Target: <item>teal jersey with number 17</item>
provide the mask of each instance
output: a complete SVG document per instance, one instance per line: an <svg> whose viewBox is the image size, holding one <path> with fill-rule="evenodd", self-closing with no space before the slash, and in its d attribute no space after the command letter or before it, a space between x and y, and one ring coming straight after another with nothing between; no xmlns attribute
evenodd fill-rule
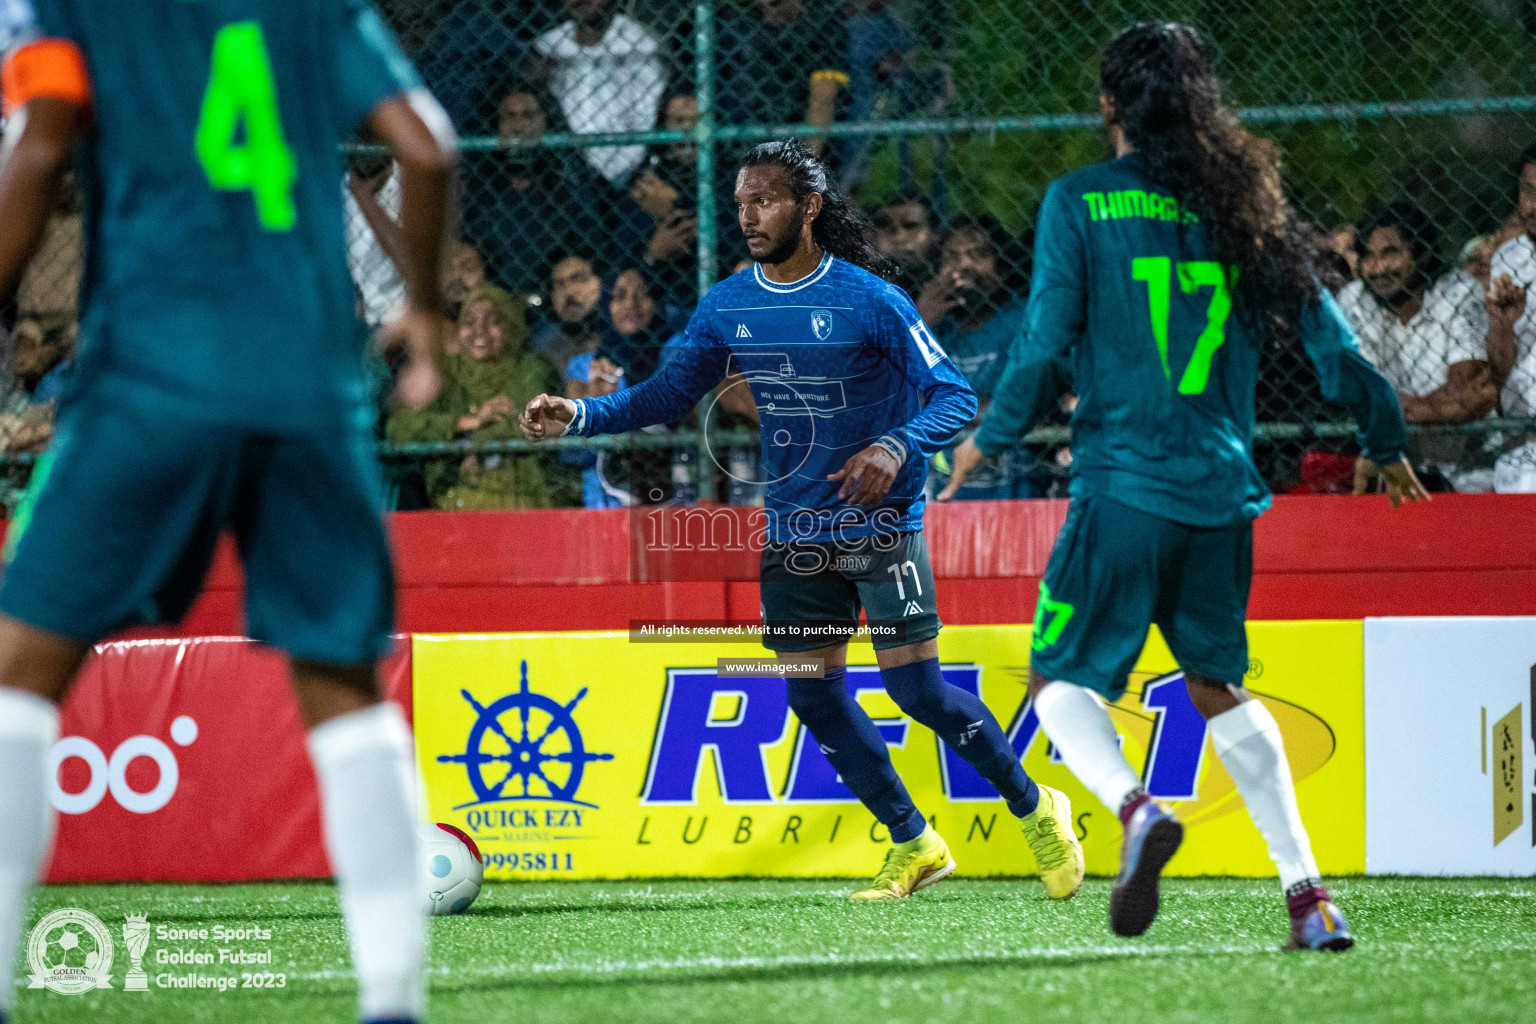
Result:
<svg viewBox="0 0 1536 1024"><path fill-rule="evenodd" d="M366 416L361 354L363 337L346 262L341 149L380 102L418 87L415 74L372 7L359 0L19 0L36 12L30 35L72 41L85 57L95 102L78 165L88 218L81 343L69 401L86 398L129 400L264 431L330 430Z"/></svg>
<svg viewBox="0 0 1536 1024"><path fill-rule="evenodd" d="M1254 328L1266 311L1241 313L1236 270L1219 262L1200 220L1150 179L1135 154L1072 173L1049 186L1037 223L1033 281L1024 327L1011 350L1008 367L974 439L986 455L1007 450L1051 409L1058 398L1052 366L1069 358L1079 401L1072 421L1073 493L1094 493L1166 519L1194 526L1233 526L1257 517L1269 506L1269 492L1251 457L1261 339ZM1405 431L1396 397L1388 383L1361 357L1355 337L1332 297L1322 292L1303 316L1297 330L1328 398L1343 403L1355 415L1365 453L1380 462L1400 458Z"/></svg>

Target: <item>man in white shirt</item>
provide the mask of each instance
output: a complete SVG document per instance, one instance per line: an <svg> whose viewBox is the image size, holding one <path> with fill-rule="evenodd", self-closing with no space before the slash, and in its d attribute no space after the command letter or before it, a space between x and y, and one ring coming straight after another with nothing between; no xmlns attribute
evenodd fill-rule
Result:
<svg viewBox="0 0 1536 1024"><path fill-rule="evenodd" d="M549 85L572 132L599 133L651 130L655 126L666 80L657 40L641 24L614 10L614 0L565 0L571 20L537 38L533 48L547 63ZM614 185L622 185L645 158L645 146L636 145L586 148L584 157L597 172Z"/></svg>
<svg viewBox="0 0 1536 1024"><path fill-rule="evenodd" d="M1497 353L1490 347L1496 373L1503 385L1502 402L1504 415L1512 417L1536 417L1536 303L1526 303L1527 290L1536 284L1536 206L1536 145L1523 152L1519 166L1518 211L1522 233L1501 246L1493 257L1490 274L1493 283L1489 309L1495 321L1509 319L1512 335L1507 353Z"/></svg>
<svg viewBox="0 0 1536 1024"><path fill-rule="evenodd" d="M372 175L363 175L355 171L348 176L344 190L347 253L349 268L360 295L364 320L370 328L377 328L393 321L405 307L406 287L395 262L398 247L401 188L397 167L391 162Z"/></svg>
<svg viewBox="0 0 1536 1024"><path fill-rule="evenodd" d="M1369 217L1357 236L1361 279L1348 284L1338 295L1339 302L1360 339L1361 351L1397 390L1408 423L1459 424L1482 418L1494 409L1498 396L1488 358L1490 320L1482 288L1472 276L1458 270L1435 279L1437 235L1428 219L1416 206L1399 201Z"/></svg>
<svg viewBox="0 0 1536 1024"><path fill-rule="evenodd" d="M1422 424L1463 424L1487 416L1498 404L1498 386L1487 352L1509 333L1508 322L1492 325L1483 285L1460 268L1437 278L1436 231L1426 215L1415 205L1401 200L1374 213L1360 228L1356 240L1360 278L1342 288L1337 299L1360 340L1361 350L1398 392L1406 422ZM1467 456L1481 453L1482 445L1463 436L1439 434L1414 438L1409 455L1424 468L1438 471L1456 490L1487 490L1492 482L1487 465L1468 465Z"/></svg>

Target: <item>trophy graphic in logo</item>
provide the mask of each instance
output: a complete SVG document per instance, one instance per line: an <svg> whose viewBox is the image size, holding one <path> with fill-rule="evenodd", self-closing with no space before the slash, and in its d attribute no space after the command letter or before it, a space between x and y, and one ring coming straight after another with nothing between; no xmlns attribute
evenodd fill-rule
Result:
<svg viewBox="0 0 1536 1024"><path fill-rule="evenodd" d="M148 991L148 977L142 966L150 935L150 928L145 915L130 915L125 915L125 923L122 928L122 934L131 961L124 983L124 991Z"/></svg>

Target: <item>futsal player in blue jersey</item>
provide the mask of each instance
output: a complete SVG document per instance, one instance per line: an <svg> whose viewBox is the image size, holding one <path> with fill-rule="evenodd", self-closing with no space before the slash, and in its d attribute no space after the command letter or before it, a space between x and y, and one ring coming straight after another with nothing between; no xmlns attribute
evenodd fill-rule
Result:
<svg viewBox="0 0 1536 1024"><path fill-rule="evenodd" d="M1349 407L1361 429L1357 492L1379 477L1393 503L1427 497L1402 455L1405 429L1393 388L1360 356L1354 335L1325 286L1313 232L1285 200L1275 148L1247 132L1224 102L1202 38L1186 25L1148 22L1128 30L1111 43L1102 59L1102 106L1117 158L1068 175L1049 186L1038 220L1034 279L1025 325L979 430L957 449L948 497L983 457L1011 449L1057 402L1051 366L1070 358L1079 402L1073 420L1073 501L1041 583L1030 690L1042 726L1069 768L1124 824L1121 873L1110 903L1111 926L1118 935L1141 935L1158 912L1160 871L1182 842L1182 825L1149 797L1124 756L1102 700L1121 696L1153 622L1184 671L1189 695L1277 865L1291 919L1291 948L1341 950L1353 945L1350 930L1322 883L1298 809L1280 730L1270 712L1241 687L1249 665L1244 622L1252 569L1252 522L1271 502L1251 455L1255 390L1262 342L1274 330L1299 335L1328 397Z"/></svg>
<svg viewBox="0 0 1536 1024"><path fill-rule="evenodd" d="M976 414L975 396L925 326L906 294L871 271L882 263L867 237L868 223L849 207L814 154L797 140L761 144L747 155L735 185L738 220L755 263L709 290L690 321L680 353L663 371L637 386L605 397L574 401L542 394L530 402L520 421L528 438L616 433L681 419L731 371L745 375L760 414L769 527L760 565L765 642L786 665L819 659L826 667L825 678L787 678L790 705L849 788L889 831L893 846L873 883L854 898L898 899L950 875L956 866L945 843L916 807L892 765L885 741L846 686L846 644L862 609L877 632L874 644L884 686L903 712L930 728L995 787L1020 819L1050 897L1071 897L1081 882L1084 867L1065 796L1029 780L996 718L978 697L942 679L936 641L940 627L922 521L927 464Z"/></svg>
<svg viewBox="0 0 1536 1024"><path fill-rule="evenodd" d="M395 328L410 351L396 391L404 402L421 407L437 394L441 271L454 163L452 131L373 9L358 0L0 0L0 34L9 155L0 174L0 294L9 293L37 242L72 153L89 212L80 345L53 439L10 530L0 598L0 1018L12 1003L16 940L53 826L47 770L61 700L92 644L127 624L180 619L199 589L221 528L233 530L245 569L247 632L287 652L320 788L324 834L353 953L362 1017L379 1022L417 1020L423 1009L424 910L420 901L414 756L409 728L395 705L381 701L374 666L390 645L394 594L359 325L344 250L341 146L365 126L391 149L401 170L403 262L410 304Z"/></svg>

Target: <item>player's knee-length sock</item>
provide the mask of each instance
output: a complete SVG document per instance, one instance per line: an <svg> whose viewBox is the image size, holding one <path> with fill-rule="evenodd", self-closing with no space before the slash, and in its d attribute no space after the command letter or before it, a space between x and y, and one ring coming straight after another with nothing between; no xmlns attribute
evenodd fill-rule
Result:
<svg viewBox="0 0 1536 1024"><path fill-rule="evenodd" d="M396 705L386 702L332 719L311 730L308 744L320 784L324 832L350 940L363 1019L420 1017L424 1002L425 912L419 878L417 791L411 733Z"/></svg>
<svg viewBox="0 0 1536 1024"><path fill-rule="evenodd" d="M58 737L58 710L50 700L12 688L0 688L0 1014L9 1011L14 997L13 973L31 892L51 842L54 818L48 795L46 769L48 751Z"/></svg>
<svg viewBox="0 0 1536 1024"><path fill-rule="evenodd" d="M1016 816L1023 817L1035 811L1039 797L1038 787L1027 775L996 718L979 697L944 681L938 658L881 670L881 675L890 696L905 713L932 730L998 790Z"/></svg>
<svg viewBox="0 0 1536 1024"><path fill-rule="evenodd" d="M786 679L789 704L846 785L888 830L894 844L918 838L926 828L926 820L918 810L892 765L886 741L845 685L846 668L828 669L824 679Z"/></svg>
<svg viewBox="0 0 1536 1024"><path fill-rule="evenodd" d="M1298 808L1292 778L1278 725L1268 709L1258 700L1249 699L1207 721L1215 749L1246 804L1252 819L1265 839L1285 890L1304 882L1317 882L1318 870Z"/></svg>
<svg viewBox="0 0 1536 1024"><path fill-rule="evenodd" d="M1140 779L1123 755L1114 727L1102 702L1092 691L1068 682L1054 681L1043 687L1035 697L1034 706L1042 727L1072 773L1109 809L1119 813L1127 798L1141 790Z"/></svg>

